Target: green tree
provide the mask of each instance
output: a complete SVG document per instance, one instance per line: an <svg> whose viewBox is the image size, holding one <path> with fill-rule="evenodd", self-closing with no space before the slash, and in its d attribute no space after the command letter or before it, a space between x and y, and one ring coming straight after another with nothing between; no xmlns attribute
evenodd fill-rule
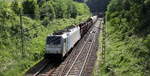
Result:
<svg viewBox="0 0 150 76"><path fill-rule="evenodd" d="M63 18L67 17L67 6L65 2L67 1L63 0L56 0L53 4L53 5L55 9L56 14L56 18ZM59 11L59 12L58 13L58 11Z"/></svg>
<svg viewBox="0 0 150 76"><path fill-rule="evenodd" d="M19 4L17 0L16 0L12 2L11 5L12 10L18 15L20 14L20 10L21 6Z"/></svg>
<svg viewBox="0 0 150 76"><path fill-rule="evenodd" d="M23 14L32 18L38 18L39 16L39 7L36 0L25 0L22 5L23 5Z"/></svg>
<svg viewBox="0 0 150 76"><path fill-rule="evenodd" d="M41 19L46 18L44 17L49 17L50 20L54 19L56 17L55 13L54 8L51 1L46 1L48 2L45 1L40 9L42 9L40 11Z"/></svg>
<svg viewBox="0 0 150 76"><path fill-rule="evenodd" d="M149 66L150 58L149 60L150 54L149 45L148 45L150 37L150 23L149 25L150 17L149 19L150 13L150 0L111 0L110 4L108 6L106 14L107 23L107 33L108 37L106 39L106 45L107 43L105 54L107 58L104 60L106 60L106 64L104 67L104 71L106 76L112 74L120 76L128 76L126 75L135 76L148 76L150 73L149 69L150 70Z"/></svg>
<svg viewBox="0 0 150 76"><path fill-rule="evenodd" d="M76 18L78 14L77 11L77 7L76 9L75 3L71 2L68 2L68 9L67 7L69 17L74 18Z"/></svg>

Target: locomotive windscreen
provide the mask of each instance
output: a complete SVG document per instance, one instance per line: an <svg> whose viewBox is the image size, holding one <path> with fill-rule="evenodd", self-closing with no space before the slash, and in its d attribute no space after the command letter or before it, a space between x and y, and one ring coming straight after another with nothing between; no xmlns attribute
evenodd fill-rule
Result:
<svg viewBox="0 0 150 76"><path fill-rule="evenodd" d="M55 36L48 36L46 42L46 44L54 45L58 45L61 44L61 37Z"/></svg>

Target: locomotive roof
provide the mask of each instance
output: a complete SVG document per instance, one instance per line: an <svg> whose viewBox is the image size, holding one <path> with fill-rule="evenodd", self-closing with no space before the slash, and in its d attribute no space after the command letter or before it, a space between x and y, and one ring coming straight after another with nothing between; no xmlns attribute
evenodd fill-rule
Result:
<svg viewBox="0 0 150 76"><path fill-rule="evenodd" d="M59 30L53 33L53 35L61 35L66 32L70 32L71 30L72 29L76 27L77 26L72 25L72 26L67 27L64 29L63 30Z"/></svg>

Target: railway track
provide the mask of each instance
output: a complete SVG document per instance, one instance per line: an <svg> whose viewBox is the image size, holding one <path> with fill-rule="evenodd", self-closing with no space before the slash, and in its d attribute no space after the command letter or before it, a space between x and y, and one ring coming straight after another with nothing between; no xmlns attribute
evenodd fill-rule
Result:
<svg viewBox="0 0 150 76"><path fill-rule="evenodd" d="M25 76L46 76L51 74L56 68L60 63L60 62L48 59L44 59L42 60L37 64L30 69L26 72Z"/></svg>
<svg viewBox="0 0 150 76"><path fill-rule="evenodd" d="M81 50L81 51L76 58L72 64L69 69L64 75L67 76L72 75L76 75L81 76L81 74L87 61L88 56L89 57L91 50L91 48L94 42L94 40L92 40L93 35L94 37L95 38L94 34L91 34L89 38L86 42L82 49Z"/></svg>
<svg viewBox="0 0 150 76"><path fill-rule="evenodd" d="M97 58L96 53L98 49L98 43L99 45L98 40L100 28L96 26L96 27L98 31L96 33L95 39L96 37L94 44L93 43L93 48L91 48L92 50L89 57L87 58L87 62L85 64L84 69L80 75L78 76L91 76L91 74L93 70L93 68L95 64L96 58Z"/></svg>
<svg viewBox="0 0 150 76"><path fill-rule="evenodd" d="M82 76L84 74L85 70L88 71L88 70L93 68L94 64L93 66L93 62L89 62L89 60L95 61L96 59L96 54L95 54L97 49L97 45L98 47L97 42L98 42L96 38L98 37L99 31L99 26L95 26L91 29L90 30L88 34L89 35L84 38L87 38L83 40L85 41L80 41L81 43L80 47L79 47L72 51L76 51L77 55L75 56L76 55L72 55L68 56L68 60L67 58L65 62L64 60L64 63L60 65L58 69L53 73L52 72L52 76L71 76L69 75L78 76ZM84 67L87 65L88 66L92 66L89 68ZM91 63L92 64L87 64L87 63ZM98 23L97 25L99 25ZM91 56L92 55L94 56ZM91 71L90 72L91 74Z"/></svg>
<svg viewBox="0 0 150 76"><path fill-rule="evenodd" d="M82 48L82 44L85 43L86 40L88 39L89 35L90 32L89 32L86 34L85 35L78 43L72 50L72 51L64 61L56 70L56 71L51 74L53 76L57 75L58 76L64 75L62 74L69 68L65 66L70 66L73 61L80 51L81 50L78 50ZM89 29L92 30L92 29L93 28Z"/></svg>
<svg viewBox="0 0 150 76"><path fill-rule="evenodd" d="M58 66L58 64L61 64L56 62L46 59L44 59L42 60L37 64L30 69L26 72L25 76L46 76L51 75L51 73L55 74L53 72L58 69L58 68L60 69L62 69L58 67L63 66L62 65ZM77 45L74 46L77 48L70 50L72 51L69 55L73 57L77 56L75 55L80 51L76 49L80 49L82 47L79 45L78 44L82 44L87 38L89 34L87 34L89 33L85 34L85 36L80 40ZM64 64L65 66L68 64L65 64L69 62L71 58L70 57L66 57L68 58L64 59L64 62L62 64Z"/></svg>
<svg viewBox="0 0 150 76"><path fill-rule="evenodd" d="M35 68L33 68L26 73L26 76L71 76L69 75L78 76L84 76L82 75L86 76L90 75L91 72L94 65L93 62L94 61L96 60L96 56L97 42L98 42L96 38L98 37L99 31L99 25L97 22L88 32L78 43L72 50L72 52L70 52L70 53L62 63L55 62L50 60L44 59L38 64L33 67L37 67Z"/></svg>

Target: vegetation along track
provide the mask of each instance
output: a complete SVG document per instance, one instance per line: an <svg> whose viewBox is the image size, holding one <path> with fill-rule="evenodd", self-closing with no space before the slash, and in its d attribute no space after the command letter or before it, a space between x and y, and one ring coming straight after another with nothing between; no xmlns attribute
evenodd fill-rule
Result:
<svg viewBox="0 0 150 76"><path fill-rule="evenodd" d="M44 59L42 60L37 64L30 69L26 72L25 76L45 76L50 74L55 70L56 66L58 66L60 62L48 59Z"/></svg>
<svg viewBox="0 0 150 76"><path fill-rule="evenodd" d="M99 20L98 20L95 25L91 27L87 34L85 34L85 35L72 50L72 51L68 56L62 63L55 62L47 59L44 59L39 63L29 70L26 74L26 76L50 76L48 75L53 76L62 76L66 75L65 76L74 75L76 75L74 76L79 75L79 76L84 74L84 75L88 73L91 73L87 75L90 75L91 74L93 66L94 66L94 61L96 60L96 56L95 52L96 54L97 42L99 41L96 41L98 36L97 36L99 32ZM87 67L88 65L88 69Z"/></svg>
<svg viewBox="0 0 150 76"><path fill-rule="evenodd" d="M85 75L87 76L91 74L94 64L94 62L96 59L96 52L98 47L97 46L98 39L97 38L99 34L99 25L100 21L98 20L96 24L95 24L93 28L91 28L85 37L84 36L82 40L81 38L81 41L77 44L80 44L76 47L75 47L73 51L66 59L55 71L55 72L52 73L51 76L68 76L72 75L77 76L84 76L82 75L86 76Z"/></svg>

